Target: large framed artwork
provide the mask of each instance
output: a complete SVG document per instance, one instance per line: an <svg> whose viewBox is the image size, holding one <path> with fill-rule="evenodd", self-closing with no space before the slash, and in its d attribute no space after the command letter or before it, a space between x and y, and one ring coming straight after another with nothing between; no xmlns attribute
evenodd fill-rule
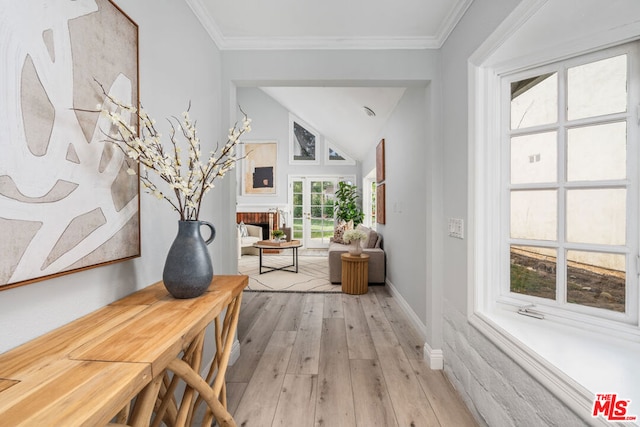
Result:
<svg viewBox="0 0 640 427"><path fill-rule="evenodd" d="M293 115L290 115L289 122L290 145L289 146L289 164L309 164L316 165L320 163L320 159L321 153L319 145L319 133L309 125Z"/></svg>
<svg viewBox="0 0 640 427"><path fill-rule="evenodd" d="M105 141L103 132L109 131L109 124L95 111L105 98L97 82L123 102L138 106L138 26L114 4L107 0L64 1L64 5L54 6L47 0L5 1L0 8L0 51L12 53L1 62L0 99L0 219L0 290L14 287L56 276L140 256L139 177L127 174L128 167L121 152Z"/></svg>
<svg viewBox="0 0 640 427"><path fill-rule="evenodd" d="M385 141L383 138L376 147L376 183L380 183L385 181Z"/></svg>
<svg viewBox="0 0 640 427"><path fill-rule="evenodd" d="M379 224L386 224L386 210L385 206L386 202L386 184L376 184L376 222Z"/></svg>
<svg viewBox="0 0 640 427"><path fill-rule="evenodd" d="M244 151L244 157L242 161L242 195L276 195L277 163L277 142L273 141L255 141L243 143Z"/></svg>
<svg viewBox="0 0 640 427"><path fill-rule="evenodd" d="M386 194L385 175L386 177L385 166L385 141L383 138L378 144L376 148L376 222L379 224L386 224Z"/></svg>

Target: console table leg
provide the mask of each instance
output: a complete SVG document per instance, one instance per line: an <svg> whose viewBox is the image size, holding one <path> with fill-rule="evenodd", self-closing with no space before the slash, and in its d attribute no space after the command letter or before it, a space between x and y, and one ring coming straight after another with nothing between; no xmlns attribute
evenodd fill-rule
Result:
<svg viewBox="0 0 640 427"><path fill-rule="evenodd" d="M190 426L192 421L194 409L194 397L195 391L191 386L186 386L175 423L176 426ZM200 372L202 353L206 328L198 335L190 345L182 359L192 368L194 372Z"/></svg>
<svg viewBox="0 0 640 427"><path fill-rule="evenodd" d="M214 393L219 396L225 383L225 377L232 348L236 333L242 297L242 293L240 293L229 305L224 319L222 331L217 330L216 334L223 346L218 347L222 353L218 364L218 373L213 384Z"/></svg>
<svg viewBox="0 0 640 427"><path fill-rule="evenodd" d="M167 369L171 370L174 374L179 376L190 386L197 390L204 401L208 404L220 426L225 427L237 427L235 421L226 409L222 405L207 382L196 373L191 368L187 363L180 359L173 359L170 363Z"/></svg>
<svg viewBox="0 0 640 427"><path fill-rule="evenodd" d="M131 407L131 403L128 403L118 414L115 419L115 424L127 425L126 424L129 418Z"/></svg>
<svg viewBox="0 0 640 427"><path fill-rule="evenodd" d="M149 422L153 411L163 378L164 374L162 374L153 379L151 383L148 384L138 396L132 416L131 427L144 427L149 426Z"/></svg>
<svg viewBox="0 0 640 427"><path fill-rule="evenodd" d="M225 409L227 408L225 375L238 324L239 314L242 298L242 292L237 297L232 300L228 306L221 326L219 317L215 319L216 353L209 369L206 379L207 384L212 384L212 389L214 394ZM203 421L203 425L210 425L214 414L210 411L207 411ZM197 408L203 399L202 396L199 396L194 407ZM215 380L213 375L217 373Z"/></svg>

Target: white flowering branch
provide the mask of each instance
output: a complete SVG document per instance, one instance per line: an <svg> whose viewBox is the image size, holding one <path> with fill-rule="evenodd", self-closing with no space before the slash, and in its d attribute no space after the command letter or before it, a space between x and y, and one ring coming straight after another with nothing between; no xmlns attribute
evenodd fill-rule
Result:
<svg viewBox="0 0 640 427"><path fill-rule="evenodd" d="M213 188L215 179L223 177L229 170L233 169L239 159L236 154L236 147L242 135L251 130L251 119L241 110L244 116L241 126L237 123L229 129L228 140L221 149L218 144L215 150L210 153L206 161L202 159L201 146L197 133L196 124L189 116L190 104L186 111L182 113L182 121L175 117L168 119L170 126L170 138L172 153L167 152L161 140L162 135L156 129L155 122L142 108L138 109L133 106L122 103L108 94L99 82L107 102L97 107L112 122L112 130L106 134L110 141L128 157L138 163L141 168L140 179L145 191L160 199L167 200L180 215L180 220L198 220L202 201L205 194ZM151 179L149 170L153 171L173 189L175 200L164 194ZM186 142L187 152L186 169L181 154L181 146L178 136L180 132ZM140 132L136 132L136 127L127 119L131 114L138 119ZM135 170L129 168L127 173L136 174Z"/></svg>
<svg viewBox="0 0 640 427"><path fill-rule="evenodd" d="M350 242L363 240L367 238L367 234L364 231L356 229L351 229L353 230L348 230L344 232L343 237L343 241L347 242L345 243L350 243Z"/></svg>

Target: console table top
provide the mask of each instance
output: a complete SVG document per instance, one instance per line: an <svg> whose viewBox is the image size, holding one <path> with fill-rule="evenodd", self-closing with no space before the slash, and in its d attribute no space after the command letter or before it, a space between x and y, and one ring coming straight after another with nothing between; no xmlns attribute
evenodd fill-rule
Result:
<svg viewBox="0 0 640 427"><path fill-rule="evenodd" d="M166 368L208 324L212 322L248 284L248 276L215 276L207 292L198 298L179 300L169 295L162 283L158 282L9 351L0 355L0 419L9 425L106 425L115 414Z"/></svg>

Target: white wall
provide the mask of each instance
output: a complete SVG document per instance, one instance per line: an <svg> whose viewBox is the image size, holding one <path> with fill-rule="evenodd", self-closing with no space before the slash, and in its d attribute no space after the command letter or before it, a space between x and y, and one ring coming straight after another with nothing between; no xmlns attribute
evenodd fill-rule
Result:
<svg viewBox="0 0 640 427"><path fill-rule="evenodd" d="M237 89L237 102L252 119L252 131L243 140L249 142L253 140L260 141L278 141L278 158L276 184L276 195L242 196L240 178L241 168L238 168L237 204L240 212L243 206L254 207L259 204L268 207L283 206L288 204L288 175L354 175L358 177L357 182L361 182L359 165L346 165L340 166L324 164L324 155L326 148L323 134L316 143L321 157L319 165L289 165L289 111L265 92L256 87L242 87Z"/></svg>
<svg viewBox="0 0 640 427"><path fill-rule="evenodd" d="M220 126L220 55L217 49L185 3L168 0L120 0L116 2L139 26L140 97L149 113L154 116L162 129L164 117L180 114L192 100L191 116L198 119L198 130L203 143L212 149L219 135L225 135L227 126ZM136 290L160 280L167 251L177 231L178 215L170 210L170 206L146 194L141 194L141 218L142 258L89 270L0 292L0 352L5 351L107 304ZM219 242L230 239L228 230L218 227L219 237L211 245L215 273L229 272L224 266L225 255ZM200 218L217 224L219 213L214 207L222 197L221 191L215 188L206 200L208 205ZM197 59L197 66L192 63Z"/></svg>
<svg viewBox="0 0 640 427"><path fill-rule="evenodd" d="M442 106L444 170L443 175L444 189L443 206L445 218L462 218L468 223L467 201L468 197L468 112L469 106L468 81L468 58L493 31L520 1L514 0L497 2L485 0L475 0L459 24L449 37L442 49L443 101ZM461 313L467 314L467 239L463 240L445 237L443 247L443 256L445 288L443 297Z"/></svg>
<svg viewBox="0 0 640 427"><path fill-rule="evenodd" d="M425 268L428 222L427 215L427 147L431 143L427 137L426 121L427 109L426 88L407 88L380 135L385 141L385 165L386 221L384 225L379 224L377 229L384 237L383 243L387 258L387 279L400 293L423 323L427 324L426 298L427 282L427 269Z"/></svg>

